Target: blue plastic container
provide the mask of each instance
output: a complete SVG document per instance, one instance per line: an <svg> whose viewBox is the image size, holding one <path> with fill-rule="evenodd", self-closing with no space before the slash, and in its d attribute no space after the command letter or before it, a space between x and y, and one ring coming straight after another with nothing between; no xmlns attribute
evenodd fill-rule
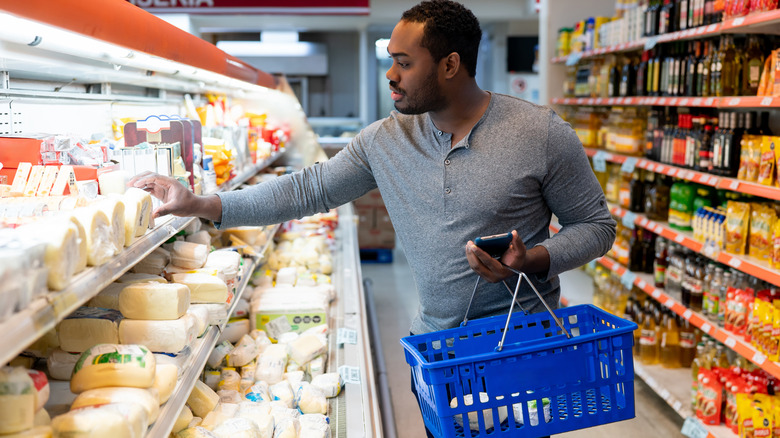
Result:
<svg viewBox="0 0 780 438"><path fill-rule="evenodd" d="M465 326L401 339L407 361L410 365L424 421L428 429L437 437L539 437L629 419L635 417L632 348L635 323L619 318L592 305L578 305L554 311L573 337L568 339L557 326L550 313L544 312L528 315L518 312L513 313L502 351L495 351L506 324L506 315L471 321Z"/></svg>

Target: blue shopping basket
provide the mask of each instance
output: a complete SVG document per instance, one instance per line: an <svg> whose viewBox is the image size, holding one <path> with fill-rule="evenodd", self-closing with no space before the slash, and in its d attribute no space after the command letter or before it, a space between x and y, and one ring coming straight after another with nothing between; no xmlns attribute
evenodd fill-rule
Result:
<svg viewBox="0 0 780 438"><path fill-rule="evenodd" d="M428 429L437 437L539 437L629 419L635 417L632 348L635 323L622 319L590 305L579 305L556 310L557 322L551 313L544 312L526 315L520 312L470 321L461 327L402 338L406 360L410 364L423 418ZM565 331L558 326L558 322L563 324Z"/></svg>

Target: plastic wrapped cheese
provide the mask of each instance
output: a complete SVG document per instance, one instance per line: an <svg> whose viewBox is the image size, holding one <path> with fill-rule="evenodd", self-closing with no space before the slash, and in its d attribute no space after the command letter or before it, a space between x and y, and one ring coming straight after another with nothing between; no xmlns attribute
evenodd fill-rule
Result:
<svg viewBox="0 0 780 438"><path fill-rule="evenodd" d="M208 325L220 325L226 322L228 318L227 311L228 311L226 303L200 303L198 304L191 304L190 309L197 308L202 308L206 310L208 315Z"/></svg>
<svg viewBox="0 0 780 438"><path fill-rule="evenodd" d="M328 406L327 400L322 390L317 387L312 385L307 382L301 382L300 386L297 389L294 399L294 406L298 408L303 414L326 414Z"/></svg>
<svg viewBox="0 0 780 438"><path fill-rule="evenodd" d="M313 378L314 378L324 373L325 365L325 359L322 355L313 359L307 363L305 368L307 373Z"/></svg>
<svg viewBox="0 0 780 438"><path fill-rule="evenodd" d="M190 428L194 428L200 426L202 423L202 418L194 416L190 423L187 427Z"/></svg>
<svg viewBox="0 0 780 438"><path fill-rule="evenodd" d="M46 409L40 409L35 413L34 420L34 427L43 426L51 426L51 417Z"/></svg>
<svg viewBox="0 0 780 438"><path fill-rule="evenodd" d="M35 410L38 411L42 409L49 399L50 393L50 386L45 373L41 371L37 370L28 369L27 372L29 376L32 380L36 391L36 403Z"/></svg>
<svg viewBox="0 0 780 438"><path fill-rule="evenodd" d="M229 419L233 417L221 410L215 409L215 410L208 412L199 426L211 431L220 424Z"/></svg>
<svg viewBox="0 0 780 438"><path fill-rule="evenodd" d="M113 171L105 172L98 175L98 183L101 195L114 194L122 195L127 191L126 184L129 180L130 176L128 172L123 170L117 170ZM141 189L135 189L142 191Z"/></svg>
<svg viewBox="0 0 780 438"><path fill-rule="evenodd" d="M327 351L327 346L317 335L302 335L288 344L290 358L300 365L305 364L326 351Z"/></svg>
<svg viewBox="0 0 780 438"><path fill-rule="evenodd" d="M211 244L211 235L205 230L200 230L190 235L186 236L185 241L188 242L200 244L208 246L212 245Z"/></svg>
<svg viewBox="0 0 780 438"><path fill-rule="evenodd" d="M192 303L227 303L229 297L227 285L224 281L216 277L210 275L199 273L183 273L172 275L172 282L183 284L190 288Z"/></svg>
<svg viewBox="0 0 780 438"><path fill-rule="evenodd" d="M119 283L112 283L107 286L99 293L92 298L86 305L90 307L96 307L108 309L119 310L119 296L121 292L129 284Z"/></svg>
<svg viewBox="0 0 780 438"><path fill-rule="evenodd" d="M467 414L469 424L469 428L473 431L478 431L479 429L478 411L472 411ZM492 409L483 409L482 413L485 429L493 428L494 424ZM507 419L507 410L505 406L498 407L499 419L499 424ZM473 394L467 394L463 396L465 406L469 406L473 405ZM490 398L488 394L484 392L480 392L479 395L481 403L486 403L490 401ZM463 415L455 415L455 420L458 425L463 427ZM453 409L458 407L458 397L451 399L450 406Z"/></svg>
<svg viewBox="0 0 780 438"><path fill-rule="evenodd" d="M207 308L198 306L194 306L190 305L188 308L186 313L190 314L194 319L196 323L196 328L197 336L200 337L205 333L209 326L209 312Z"/></svg>
<svg viewBox="0 0 780 438"><path fill-rule="evenodd" d="M159 403L162 404L166 402L172 394L176 386L179 371L178 367L172 364L162 364L158 363L156 366L155 379L153 387L157 390L159 398Z"/></svg>
<svg viewBox="0 0 780 438"><path fill-rule="evenodd" d="M155 352L154 355L157 364L168 364L176 366L180 375L187 370L190 363L190 358L192 354L192 349L188 346L176 353L159 353Z"/></svg>
<svg viewBox="0 0 780 438"><path fill-rule="evenodd" d="M195 329L190 324L190 316L186 315L174 320L141 320L123 319L119 326L119 338L121 343L144 345L152 351L157 352L174 354L179 352L191 343L195 337Z"/></svg>
<svg viewBox="0 0 780 438"><path fill-rule="evenodd" d="M63 350L70 352L83 352L95 344L106 343L119 343L118 327L123 318L120 312L115 310L92 307L80 307L60 323L58 330L60 346Z"/></svg>
<svg viewBox="0 0 780 438"><path fill-rule="evenodd" d="M299 419L300 427L299 434L299 438L330 438L331 434L328 418L322 414L304 414Z"/></svg>
<svg viewBox="0 0 780 438"><path fill-rule="evenodd" d="M107 262L114 254L115 247L112 233L111 222L106 214L95 206L92 205L76 209L72 213L76 220L81 224L85 231L87 248L87 264L91 266L99 266Z"/></svg>
<svg viewBox="0 0 780 438"><path fill-rule="evenodd" d="M123 197L125 209L125 246L128 246L134 242L136 238L143 236L150 225L152 218L152 199L150 194L141 189L132 187L127 189Z"/></svg>
<svg viewBox="0 0 780 438"><path fill-rule="evenodd" d="M227 323L223 329L218 341L219 342L227 341L233 343L239 342L243 336L248 335L250 328L250 321L246 318L233 318Z"/></svg>
<svg viewBox="0 0 780 438"><path fill-rule="evenodd" d="M156 360L149 349L141 345L98 344L86 350L81 356L75 366L70 384L71 392L78 394L87 390L96 388L122 386L141 388L148 388L153 387L156 369Z"/></svg>
<svg viewBox="0 0 780 438"><path fill-rule="evenodd" d="M24 368L18 367L2 367L0 371L0 434L19 432L33 427L37 398L37 392L33 381Z"/></svg>
<svg viewBox="0 0 780 438"><path fill-rule="evenodd" d="M300 385L301 382L304 381L305 373L302 371L291 371L293 372L288 372L284 374L284 380L288 381L293 388L295 388Z"/></svg>
<svg viewBox="0 0 780 438"><path fill-rule="evenodd" d="M45 244L44 263L48 269L47 284L50 290L61 290L69 284L73 275L77 272L80 258L79 232L77 227L72 222L51 219L19 227L16 231L27 239L40 241Z"/></svg>
<svg viewBox="0 0 780 438"><path fill-rule="evenodd" d="M212 351L209 356L207 363L211 368L218 368L223 362L226 357L234 348L232 344L226 341L222 341Z"/></svg>
<svg viewBox="0 0 780 438"><path fill-rule="evenodd" d="M343 381L339 373L325 373L312 378L311 385L315 386L322 390L326 397L330 398L338 396L343 385Z"/></svg>
<svg viewBox="0 0 780 438"><path fill-rule="evenodd" d="M230 318L247 318L249 314L250 309L250 305L248 301L242 299L237 302L232 314Z"/></svg>
<svg viewBox="0 0 780 438"><path fill-rule="evenodd" d="M293 408L295 400L295 394L292 389L290 383L285 380L283 380L270 386L269 389L272 399L272 400L277 401L283 402L288 408Z"/></svg>
<svg viewBox="0 0 780 438"><path fill-rule="evenodd" d="M265 350L257 359L258 364L255 376L256 380L262 380L272 384L278 383L282 378L287 362L287 348L283 345L273 344L265 349Z"/></svg>
<svg viewBox="0 0 780 438"><path fill-rule="evenodd" d="M233 404L237 405L237 404L242 402L243 400L239 391L235 390L221 389L216 392L220 398L220 404Z"/></svg>
<svg viewBox="0 0 780 438"><path fill-rule="evenodd" d="M172 428L171 433L175 434L182 430L186 429L193 418L193 415L190 409L185 404L182 408Z"/></svg>
<svg viewBox="0 0 780 438"><path fill-rule="evenodd" d="M199 426L184 429L176 434L176 438L219 438L208 430Z"/></svg>
<svg viewBox="0 0 780 438"><path fill-rule="evenodd" d="M124 200L120 198L105 198L95 203L95 207L101 210L107 215L111 229L111 241L114 246L114 255L119 254L123 249L125 245L125 207Z"/></svg>
<svg viewBox="0 0 780 438"><path fill-rule="evenodd" d="M251 420L243 418L232 418L222 423L213 430L214 434L221 438L258 438L260 432L257 425Z"/></svg>
<svg viewBox="0 0 780 438"><path fill-rule="evenodd" d="M230 236L234 236L251 246L260 245L263 243L260 237L263 232L263 228L255 226L245 226L241 227L236 227L225 229L223 232L223 243L228 244ZM257 242L261 240L261 244Z"/></svg>
<svg viewBox="0 0 780 438"><path fill-rule="evenodd" d="M177 241L173 243L173 249L171 253L171 262L176 266L188 269L195 269L202 268L206 261L208 254L210 248L206 245L183 241Z"/></svg>
<svg viewBox="0 0 780 438"><path fill-rule="evenodd" d="M131 403L115 403L99 406L94 406L77 409L56 417L52 421L52 427L55 437L101 438L105 437L118 438L142 438L149 424L146 412L140 405Z"/></svg>
<svg viewBox="0 0 780 438"><path fill-rule="evenodd" d="M203 418L211 411L214 409L219 401L219 396L203 382L199 380L197 380L187 401L187 404L190 408L195 416Z"/></svg>
<svg viewBox="0 0 780 438"><path fill-rule="evenodd" d="M235 347L226 358L227 365L231 367L242 367L246 365L257 358L259 351L254 339L252 339L248 334L244 334L236 344Z"/></svg>
<svg viewBox="0 0 780 438"><path fill-rule="evenodd" d="M289 285L295 285L296 280L298 275L297 269L293 267L287 267L279 270L276 275L276 285L282 285L286 284Z"/></svg>
<svg viewBox="0 0 780 438"><path fill-rule="evenodd" d="M118 283L130 284L137 283L156 282L161 283L169 283L164 277L157 275L142 273L126 273L117 279Z"/></svg>
<svg viewBox="0 0 780 438"><path fill-rule="evenodd" d="M288 332L280 334L277 338L277 343L280 344L288 345L289 344L295 340L300 336L298 333L294 332Z"/></svg>
<svg viewBox="0 0 780 438"><path fill-rule="evenodd" d="M57 380L70 380L75 365L81 355L77 353L69 353L59 348L55 348L47 358L47 369L51 378Z"/></svg>
<svg viewBox="0 0 780 438"><path fill-rule="evenodd" d="M254 402L269 402L272 400L269 391L268 384L264 381L256 381L255 384L248 388L244 393L244 397L248 400Z"/></svg>
<svg viewBox="0 0 780 438"><path fill-rule="evenodd" d="M169 251L158 247L133 267L131 272L149 274L159 276L163 273L163 269L169 264L171 256Z"/></svg>
<svg viewBox="0 0 780 438"><path fill-rule="evenodd" d="M239 391L239 383L241 379L240 375L234 368L228 367L221 369L220 380L217 386L220 390L232 390Z"/></svg>
<svg viewBox="0 0 780 438"><path fill-rule="evenodd" d="M190 303L190 291L186 286L174 283L166 283L149 282L130 284L122 290L119 296L119 310L125 318L144 320L174 320L183 316L189 307Z"/></svg>
<svg viewBox="0 0 780 438"><path fill-rule="evenodd" d="M285 418L276 424L274 434L274 438L298 438L300 426L298 418Z"/></svg>
<svg viewBox="0 0 780 438"><path fill-rule="evenodd" d="M88 390L83 392L76 397L71 405L71 410L89 406L98 406L113 403L133 403L142 406L145 410L150 423L153 423L158 418L160 401L156 390L127 387L105 387Z"/></svg>
<svg viewBox="0 0 780 438"><path fill-rule="evenodd" d="M243 402L239 404L239 408L236 417L251 420L258 428L258 438L273 438L274 424L274 420L270 413L270 404L266 403Z"/></svg>

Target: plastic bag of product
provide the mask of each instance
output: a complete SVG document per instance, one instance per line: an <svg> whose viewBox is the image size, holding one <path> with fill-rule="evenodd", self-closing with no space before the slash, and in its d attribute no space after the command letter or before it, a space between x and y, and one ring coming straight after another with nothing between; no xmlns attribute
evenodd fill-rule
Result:
<svg viewBox="0 0 780 438"><path fill-rule="evenodd" d="M176 438L219 438L207 429L200 426L196 426L185 429L181 431L176 434Z"/></svg>
<svg viewBox="0 0 780 438"><path fill-rule="evenodd" d="M259 433L258 438L272 438L274 429L274 419L270 411L270 404L267 402L262 402L258 403L254 402L243 402L239 404L239 408L236 417L239 418L244 418L252 421L257 425Z"/></svg>
<svg viewBox="0 0 780 438"><path fill-rule="evenodd" d="M298 333L294 332L287 332L279 335L277 342L278 344L287 345L288 345L294 341L300 336Z"/></svg>
<svg viewBox="0 0 780 438"><path fill-rule="evenodd" d="M749 255L758 259L766 261L770 260L773 248L772 245L772 233L777 217L774 209L754 202L751 206L751 215L749 239Z"/></svg>
<svg viewBox="0 0 780 438"><path fill-rule="evenodd" d="M255 341L248 335L243 335L235 346L235 347L226 357L227 365L231 367L242 367L253 361L259 355L259 350Z"/></svg>
<svg viewBox="0 0 780 438"><path fill-rule="evenodd" d="M238 391L241 378L239 373L233 368L226 367L222 369L220 377L220 381L217 386L219 390L231 390Z"/></svg>
<svg viewBox="0 0 780 438"><path fill-rule="evenodd" d="M220 403L229 404L237 404L242 402L243 400L239 391L233 390L228 390L222 389L217 391L217 394L220 398Z"/></svg>
<svg viewBox="0 0 780 438"><path fill-rule="evenodd" d="M171 364L177 366L180 375L187 370L191 361L188 361L192 353L191 347L187 346L177 353L153 353L157 364Z"/></svg>
<svg viewBox="0 0 780 438"><path fill-rule="evenodd" d="M324 373L311 379L311 385L316 387L323 391L326 397L330 398L338 396L344 383L339 373Z"/></svg>
<svg viewBox="0 0 780 438"><path fill-rule="evenodd" d="M279 422L276 426L274 432L273 438L298 438L300 426L298 418L286 418Z"/></svg>
<svg viewBox="0 0 780 438"><path fill-rule="evenodd" d="M328 417L321 414L304 414L299 419L300 428L299 433L299 438L330 438L331 432Z"/></svg>
<svg viewBox="0 0 780 438"><path fill-rule="evenodd" d="M301 412L297 409L288 408L284 402L278 401L274 401L270 403L271 409L271 415L273 416L275 424L279 424L283 420L289 418L293 418L297 419L301 416Z"/></svg>
<svg viewBox="0 0 780 438"><path fill-rule="evenodd" d="M312 379L324 373L325 363L326 361L323 354L314 359L309 362L306 366L306 371Z"/></svg>
<svg viewBox="0 0 780 438"><path fill-rule="evenodd" d="M243 418L232 418L225 421L213 429L213 433L219 438L257 438L260 432L258 426L251 420Z"/></svg>
<svg viewBox="0 0 780 438"><path fill-rule="evenodd" d="M0 368L0 399L3 403L3 407L9 409L13 406L13 410L6 415L0 416L0 434L5 434L19 432L33 427L37 400L37 392L33 380L25 368L8 366Z"/></svg>
<svg viewBox="0 0 780 438"><path fill-rule="evenodd" d="M309 362L318 356L327 351L327 345L318 335L302 335L288 343L288 347L289 355L292 360L301 365Z"/></svg>
<svg viewBox="0 0 780 438"><path fill-rule="evenodd" d="M272 400L271 396L269 392L269 388L267 383L263 381L258 381L244 392L244 397L248 400L254 402L269 402Z"/></svg>
<svg viewBox="0 0 780 438"><path fill-rule="evenodd" d="M218 385L221 380L221 372L218 370L204 370L202 379L205 384L214 391L218 390Z"/></svg>
<svg viewBox="0 0 780 438"><path fill-rule="evenodd" d="M327 412L328 404L325 395L321 389L306 382L302 382L295 393L295 406L305 414L326 414Z"/></svg>
<svg viewBox="0 0 780 438"><path fill-rule="evenodd" d="M251 380L253 383L255 380L255 375L257 367L257 363L255 359L247 364L241 367L240 373L242 380Z"/></svg>
<svg viewBox="0 0 780 438"><path fill-rule="evenodd" d="M282 381L270 386L269 389L272 399L276 401L280 401L286 404L288 408L294 408L295 395L291 386L289 382L282 380Z"/></svg>
<svg viewBox="0 0 780 438"><path fill-rule="evenodd" d="M261 380L265 381L269 384L275 384L282 380L288 358L286 345L273 344L267 347L262 354L258 357L256 374L255 376L256 380Z"/></svg>
<svg viewBox="0 0 780 438"><path fill-rule="evenodd" d="M233 345L226 341L224 341L216 346L212 351L207 361L208 366L215 369L219 367L223 362L227 355L231 353L234 349Z"/></svg>
<svg viewBox="0 0 780 438"><path fill-rule="evenodd" d="M728 201L727 206L726 235L725 251L735 254L741 255L745 254L745 249L748 236L750 216L750 204L733 201Z"/></svg>
<svg viewBox="0 0 780 438"><path fill-rule="evenodd" d="M291 371L293 372L288 372L284 374L284 379L290 383L293 388L297 387L304 379L305 373L302 371Z"/></svg>

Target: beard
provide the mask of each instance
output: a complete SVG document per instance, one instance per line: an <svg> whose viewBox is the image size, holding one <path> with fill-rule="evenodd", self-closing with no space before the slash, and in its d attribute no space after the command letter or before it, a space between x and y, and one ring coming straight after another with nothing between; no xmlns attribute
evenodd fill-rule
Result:
<svg viewBox="0 0 780 438"><path fill-rule="evenodd" d="M406 90L399 89L394 86L394 82L389 83L392 87L400 91L404 97L401 102L394 102L394 106L396 110L403 114L410 115L417 115L432 111L436 111L444 108L446 101L439 87L436 68L434 67L423 81L421 86L414 93L414 98L405 92Z"/></svg>

